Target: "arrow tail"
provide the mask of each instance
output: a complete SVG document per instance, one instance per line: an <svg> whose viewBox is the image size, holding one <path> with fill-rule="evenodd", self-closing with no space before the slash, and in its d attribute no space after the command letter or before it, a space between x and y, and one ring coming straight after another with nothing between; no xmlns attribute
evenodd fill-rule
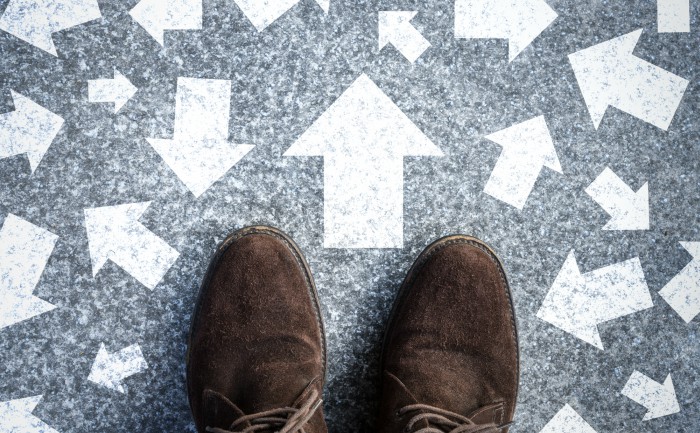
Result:
<svg viewBox="0 0 700 433"><path fill-rule="evenodd" d="M660 33L682 32L685 33L690 32L690 0L657 0L657 9L658 31Z"/></svg>
<svg viewBox="0 0 700 433"><path fill-rule="evenodd" d="M524 206L536 182L542 167L542 164L530 163L526 160L521 159L509 152L503 151L497 162L485 187L484 192L492 196L521 210Z"/></svg>
<svg viewBox="0 0 700 433"><path fill-rule="evenodd" d="M180 77L177 82L177 94L175 116L175 127L174 138L178 140L189 140L193 141L206 140L227 140L231 98L231 82L227 80L214 80Z"/></svg>

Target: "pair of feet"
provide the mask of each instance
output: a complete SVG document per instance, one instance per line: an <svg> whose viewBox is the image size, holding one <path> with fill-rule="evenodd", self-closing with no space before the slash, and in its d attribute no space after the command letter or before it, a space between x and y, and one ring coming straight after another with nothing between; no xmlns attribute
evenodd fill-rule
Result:
<svg viewBox="0 0 700 433"><path fill-rule="evenodd" d="M198 432L249 432L319 433L327 431L321 401L326 369L325 339L316 289L309 269L299 249L288 236L270 227L250 227L234 233L221 244L204 279L193 318L187 357L188 396ZM381 365L382 394L376 428L381 433L417 432L424 433L507 433L515 408L519 374L518 345L510 293L502 266L490 248L478 240L464 236L451 236L432 243L416 260L399 291L385 336Z"/></svg>

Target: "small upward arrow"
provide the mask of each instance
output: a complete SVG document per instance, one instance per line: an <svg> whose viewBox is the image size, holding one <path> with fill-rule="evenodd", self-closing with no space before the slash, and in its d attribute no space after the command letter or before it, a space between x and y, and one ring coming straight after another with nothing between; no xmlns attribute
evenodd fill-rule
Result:
<svg viewBox="0 0 700 433"><path fill-rule="evenodd" d="M484 38L509 39L509 61L512 61L546 29L558 16L556 12L550 8L544 0L455 0L455 38L474 39Z"/></svg>
<svg viewBox="0 0 700 433"><path fill-rule="evenodd" d="M643 421L649 420L681 412L678 402L670 373L666 378L663 384L654 381L638 371L634 371L621 392L624 395L639 404L645 407L648 411L644 416Z"/></svg>
<svg viewBox="0 0 700 433"><path fill-rule="evenodd" d="M143 356L139 345L135 344L125 348L114 354L109 354L106 349L104 344L101 345L88 377L88 380L124 394L125 390L122 381L131 376L146 370L148 366Z"/></svg>
<svg viewBox="0 0 700 433"><path fill-rule="evenodd" d="M567 403L555 416L539 433L598 433L571 407Z"/></svg>
<svg viewBox="0 0 700 433"><path fill-rule="evenodd" d="M573 249L569 254L537 314L539 318L602 350L604 349L597 325L621 317L652 307L653 303L647 285L640 261L636 258L612 265L584 274L580 273Z"/></svg>
<svg viewBox="0 0 700 433"><path fill-rule="evenodd" d="M686 323L690 323L700 312L700 242L681 242L681 244L693 257L691 261L674 277L665 285L659 293L662 297L681 317Z"/></svg>
<svg viewBox="0 0 700 433"><path fill-rule="evenodd" d="M4 328L43 313L53 310L55 306L37 297L32 294L39 281L57 240L57 236L14 215L9 213L0 231L0 300L0 329Z"/></svg>
<svg viewBox="0 0 700 433"><path fill-rule="evenodd" d="M35 396L3 402L0 402L0 431L11 433L58 433L57 431L32 414L42 397L42 395Z"/></svg>
<svg viewBox="0 0 700 433"><path fill-rule="evenodd" d="M234 0L240 9L251 22L258 31L262 31L294 6L302 0L278 0L270 1L250 0ZM314 0L323 10L327 15L330 7L330 0Z"/></svg>
<svg viewBox="0 0 700 433"><path fill-rule="evenodd" d="M667 130L683 97L688 81L633 55L633 51L642 33L641 29L569 55L569 59L596 129L598 128L608 107L612 106L659 128Z"/></svg>
<svg viewBox="0 0 700 433"><path fill-rule="evenodd" d="M418 11L379 11L379 49L381 49L390 43L407 59L413 64L431 44L422 35L410 22L416 15Z"/></svg>
<svg viewBox="0 0 700 433"><path fill-rule="evenodd" d="M93 272L94 277L109 259L111 260L137 279L141 283L152 290L159 282L178 257L179 253L137 221L148 207L151 202L142 202L122 205L87 209L84 212Z"/></svg>
<svg viewBox="0 0 700 433"><path fill-rule="evenodd" d="M363 74L344 92L283 155L288 156L324 156L324 246L328 248L400 248L403 244L403 157L412 155L443 156L442 152L430 141L371 79Z"/></svg>
<svg viewBox="0 0 700 433"><path fill-rule="evenodd" d="M114 79L100 79L88 81L88 98L90 102L110 102L114 103L114 113L118 112L138 90L128 79L117 70L114 70Z"/></svg>
<svg viewBox="0 0 700 433"><path fill-rule="evenodd" d="M202 28L203 15L202 6L202 0L141 0L129 13L136 22L142 27L162 46L164 46L164 34L165 30L194 30Z"/></svg>
<svg viewBox="0 0 700 433"><path fill-rule="evenodd" d="M36 169L64 122L63 118L42 107L21 94L11 91L15 107L14 111L0 115L0 159L26 153L32 174Z"/></svg>
<svg viewBox="0 0 700 433"><path fill-rule="evenodd" d="M101 14L97 0L46 0L38 2L34 0L10 0L0 21L0 29L5 31L53 55L58 56L52 37L53 33L90 21L101 18Z"/></svg>
<svg viewBox="0 0 700 433"><path fill-rule="evenodd" d="M612 217L602 230L649 230L649 202L648 183L644 184L636 193L610 169L606 168L585 191Z"/></svg>
<svg viewBox="0 0 700 433"><path fill-rule="evenodd" d="M493 170L484 190L488 194L519 209L523 208L543 166L562 174L562 169L549 131L544 116L539 116L490 135L486 138L502 146L503 150Z"/></svg>

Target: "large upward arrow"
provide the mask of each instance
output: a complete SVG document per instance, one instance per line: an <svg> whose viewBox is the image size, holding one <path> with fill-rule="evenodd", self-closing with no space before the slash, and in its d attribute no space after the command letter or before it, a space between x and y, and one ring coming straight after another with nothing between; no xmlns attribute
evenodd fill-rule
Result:
<svg viewBox="0 0 700 433"><path fill-rule="evenodd" d="M52 37L53 33L93 20L101 18L101 14L97 0L46 0L42 1L30 0L10 0L0 21L0 29L5 31L53 55L58 56Z"/></svg>
<svg viewBox="0 0 700 433"><path fill-rule="evenodd" d="M403 244L403 157L411 155L442 156L442 153L376 85L363 73L286 152L284 156L324 156L324 246L330 248L400 248Z"/></svg>
<svg viewBox="0 0 700 433"><path fill-rule="evenodd" d="M385 46L390 43L408 60L413 64L430 45L430 44L414 26L409 22L414 18L417 13L416 11L379 11L378 39L380 51Z"/></svg>
<svg viewBox="0 0 700 433"><path fill-rule="evenodd" d="M658 383L638 371L634 371L621 392L624 395L639 404L643 406L648 410L643 419L645 421L681 412L678 402L670 373L666 378L663 384Z"/></svg>
<svg viewBox="0 0 700 433"><path fill-rule="evenodd" d="M0 231L0 300L0 329L51 310L56 307L32 294L42 274L58 238L59 237L14 215L8 214Z"/></svg>
<svg viewBox="0 0 700 433"><path fill-rule="evenodd" d="M644 184L636 193L611 170L607 168L597 177L593 183L586 188L586 192L612 217L602 230L649 230L649 202L648 183Z"/></svg>
<svg viewBox="0 0 700 433"><path fill-rule="evenodd" d="M662 129L667 130L683 97L688 81L633 55L633 51L643 31L638 30L569 55L569 59L596 129L598 128L608 107L612 106Z"/></svg>
<svg viewBox="0 0 700 433"><path fill-rule="evenodd" d="M681 271L666 284L659 293L662 297L681 317L686 323L690 323L700 312L700 242L681 242L681 244L693 257L692 261L685 266Z"/></svg>
<svg viewBox="0 0 700 433"><path fill-rule="evenodd" d="M135 344L127 347L113 354L108 353L104 344L101 344L97 355L94 361L89 375L88 380L124 394L125 390L122 381L131 376L146 370L148 366L143 356L139 345Z"/></svg>
<svg viewBox="0 0 700 433"><path fill-rule="evenodd" d="M42 397L42 395L35 396L3 402L0 402L0 431L11 433L58 433L57 431L32 414Z"/></svg>
<svg viewBox="0 0 700 433"><path fill-rule="evenodd" d="M61 128L64 122L63 118L42 107L21 94L11 91L15 107L14 111L0 115L0 159L15 155L26 153L32 173L36 170L44 155Z"/></svg>
<svg viewBox="0 0 700 433"><path fill-rule="evenodd" d="M557 13L549 7L545 0L455 0L455 38L475 39L484 38L505 39L509 40L509 61L512 61L558 17Z"/></svg>
<svg viewBox="0 0 700 433"><path fill-rule="evenodd" d="M234 1L259 32L262 31L294 6L302 0L234 0ZM323 9L325 13L329 13L330 0L315 0L318 5Z"/></svg>
<svg viewBox="0 0 700 433"><path fill-rule="evenodd" d="M202 8L202 0L141 0L129 13L135 21L141 25L162 47L164 44L164 30L193 30L202 28L203 13Z"/></svg>
<svg viewBox="0 0 700 433"><path fill-rule="evenodd" d="M119 71L115 70L113 79L100 79L88 81L88 98L90 102L110 102L114 103L114 113L118 112L123 106L136 92L137 88L123 75Z"/></svg>
<svg viewBox="0 0 700 433"><path fill-rule="evenodd" d="M148 207L150 202L137 203L88 209L84 211L91 261L94 277L109 259L110 259L152 291L178 257L179 253L137 221Z"/></svg>
<svg viewBox="0 0 700 433"><path fill-rule="evenodd" d="M189 78L177 78L177 96L175 112L175 127L173 139L148 139L150 144L196 197L200 196L251 150L255 147L243 144L239 145L228 142L231 89L231 82L226 80L212 80Z"/></svg>
<svg viewBox="0 0 700 433"><path fill-rule="evenodd" d="M652 307L653 303L650 295L640 261L636 258L612 265L584 274L580 273L573 249L569 254L537 314L540 319L544 320L586 342L602 350L604 347L596 325Z"/></svg>
<svg viewBox="0 0 700 433"><path fill-rule="evenodd" d="M555 415L539 433L597 433L572 407L567 404Z"/></svg>
<svg viewBox="0 0 700 433"><path fill-rule="evenodd" d="M536 118L526 121L490 135L486 138L502 146L503 150L493 170L484 190L488 194L519 209L523 208L541 170L545 166L561 174L562 170L544 115Z"/></svg>

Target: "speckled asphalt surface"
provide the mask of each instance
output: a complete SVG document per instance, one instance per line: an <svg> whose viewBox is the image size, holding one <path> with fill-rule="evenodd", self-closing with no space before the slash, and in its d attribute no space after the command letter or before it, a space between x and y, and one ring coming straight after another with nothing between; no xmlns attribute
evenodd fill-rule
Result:
<svg viewBox="0 0 700 433"><path fill-rule="evenodd" d="M501 255L509 274L519 325L522 365L521 386L514 433L537 432L567 403L600 432L700 432L700 331L698 318L687 324L656 293L691 260L678 241L700 241L700 2L692 2L692 33L660 34L656 31L655 1L548 1L560 17L510 64L505 41L453 39L453 1L333 1L327 17L314 2L303 0L261 33L255 29L232 1L205 0L202 30L166 32L164 49L127 14L137 1L99 1L103 18L54 34L58 59L4 32L0 32L0 113L13 110L11 88L64 118L65 123L33 175L23 154L0 160L0 223L12 213L60 236L34 294L58 308L0 331L0 401L44 395L33 414L60 432L180 432L192 429L185 391L184 358L189 321L198 286L216 244L230 231L250 224L271 224L288 232L304 250L319 287L329 346L329 376L323 400L331 432L371 431L378 394L378 360L383 328L402 276L423 247L439 236L459 232L483 238ZM407 158L404 173L404 249L323 249L323 160L286 158L281 155L361 73L366 73L445 154L444 158ZM594 128L566 55L639 28L645 29L634 54L691 81L668 132L610 108L598 130ZM172 136L177 77L232 80L230 139L257 147L197 200L144 139ZM569 250L575 249L582 272L639 256L655 307L600 325L604 352L535 317ZM93 278L83 215L84 208L153 201L140 221L181 255L152 292L111 261ZM546 116L564 173L543 170L522 212L482 192L501 150L484 136L541 114ZM605 167L610 167L635 190L649 181L651 212L650 231L601 231L609 216L583 191ZM418 10L413 25L433 44L413 66L392 47L376 50L378 10ZM102 342L111 352L138 342L150 368L125 380L125 395L98 386L86 379ZM644 408L619 393L635 369L660 382L672 373L681 413L643 422ZM87 81L111 76L116 67L140 90L116 115L110 105L88 102ZM9 0L0 0L1 12Z"/></svg>

